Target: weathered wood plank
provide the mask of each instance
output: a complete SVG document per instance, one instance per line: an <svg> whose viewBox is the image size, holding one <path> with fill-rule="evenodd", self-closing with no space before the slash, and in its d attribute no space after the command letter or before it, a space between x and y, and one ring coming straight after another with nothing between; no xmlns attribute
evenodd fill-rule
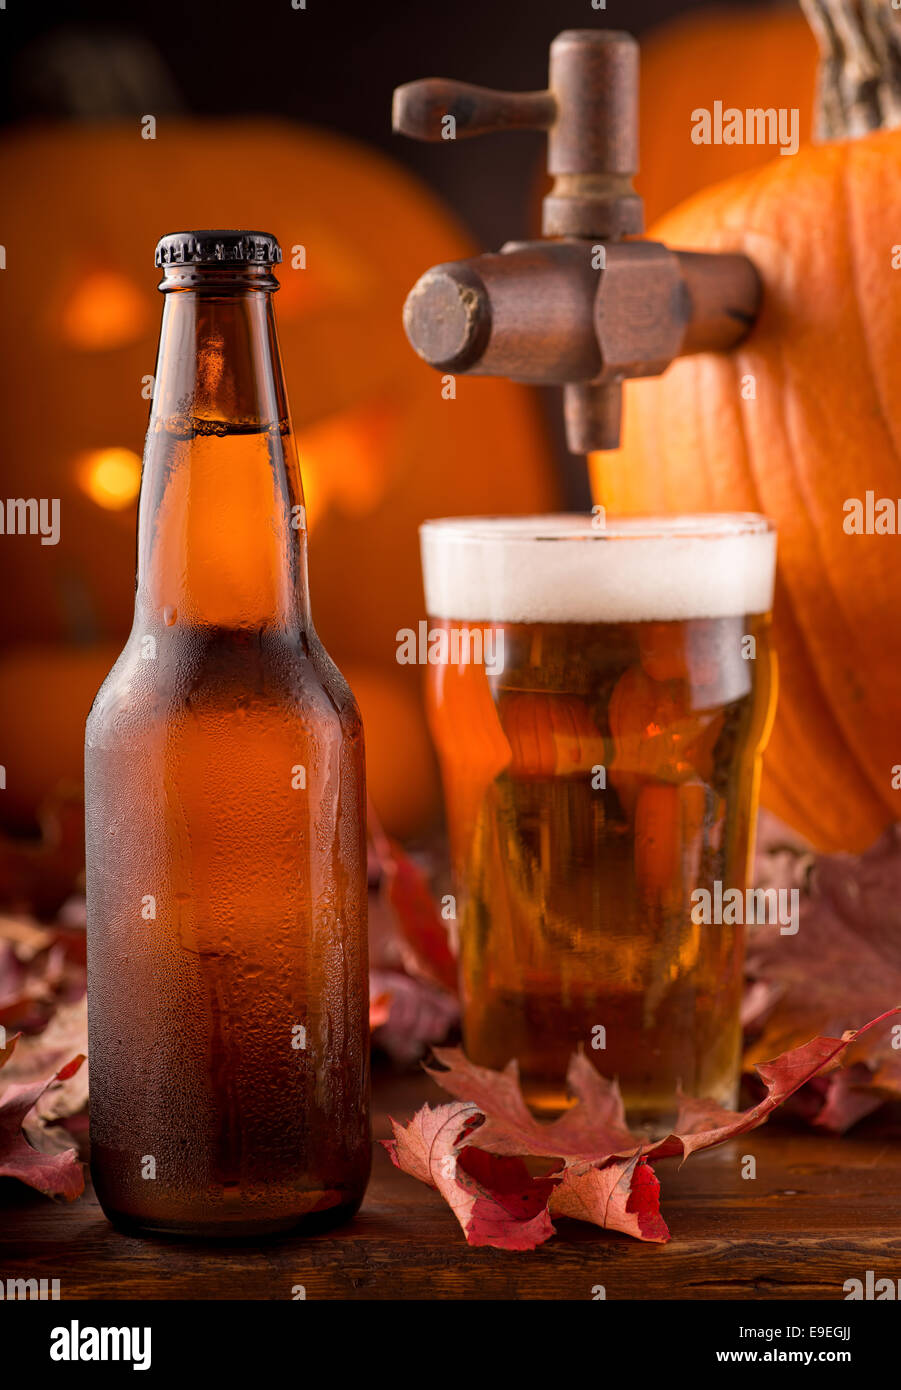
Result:
<svg viewBox="0 0 901 1390"><path fill-rule="evenodd" d="M674 1238L668 1246L653 1246L562 1220L557 1238L535 1252L523 1254L468 1248L452 1215L437 1195L394 1169L380 1147L376 1153L372 1182L360 1215L346 1227L314 1238L212 1245L129 1238L111 1230L91 1193L72 1205L51 1203L6 1180L0 1183L0 1275L60 1278L62 1298L123 1299L292 1299L296 1285L303 1285L308 1299L592 1299L594 1286L603 1283L608 1299L843 1299L843 1282L873 1269L876 1277L898 1278L901 1267L901 1128L897 1121L842 1139L769 1126L719 1150L692 1158L681 1170L673 1160L659 1163L663 1211ZM376 1095L376 1133L388 1135L387 1113L405 1119L425 1098L439 1098L430 1080L414 1076L382 1084ZM750 1153L757 1159L757 1179L742 1179L742 1157Z"/></svg>

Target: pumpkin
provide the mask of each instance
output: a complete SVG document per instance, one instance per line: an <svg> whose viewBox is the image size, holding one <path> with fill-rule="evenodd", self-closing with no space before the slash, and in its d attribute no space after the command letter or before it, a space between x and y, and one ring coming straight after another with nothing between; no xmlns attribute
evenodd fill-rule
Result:
<svg viewBox="0 0 901 1390"><path fill-rule="evenodd" d="M58 787L78 787L83 779L84 715L121 648L119 643L91 644L75 648L55 642L12 646L0 654L0 727L3 731L2 763L5 769L5 789L0 796L4 825L19 830L30 829L38 811Z"/></svg>
<svg viewBox="0 0 901 1390"><path fill-rule="evenodd" d="M448 827L452 857L457 864L463 861L476 831L484 797L491 785L511 762L512 750L500 720L485 665L467 662L456 665L441 663L431 668L426 693L430 731L442 765L443 780L449 810ZM460 730L466 730L465 757L460 754Z"/></svg>
<svg viewBox="0 0 901 1390"><path fill-rule="evenodd" d="M691 141L692 113L699 108L712 110L715 101L734 108L799 108L799 136L805 144L810 138L817 69L817 44L798 4L770 7L757 4L739 8L694 10L656 28L641 43L640 170L634 184L644 199L647 224L694 193L721 180L770 162L772 147L753 144L696 144Z"/></svg>
<svg viewBox="0 0 901 1390"><path fill-rule="evenodd" d="M311 531L312 606L318 629L339 666L353 666L370 692L368 729L372 793L390 832L405 835L427 823L439 804L434 760L426 745L420 673L396 663L396 632L422 615L417 524L428 515L509 510L544 511L555 504L556 489L536 405L526 389L504 381L459 381L456 399L444 399L441 380L411 352L402 329L401 306L409 288L430 264L473 254L473 246L441 205L398 165L344 138L271 120L195 121L160 116L155 140L142 138L140 120L16 127L0 141L0 185L17 190L3 223L6 270L0 275L0 316L13 345L0 376L0 447L7 465L3 496L60 498L61 533L59 545L43 547L36 536L4 537L0 545L0 586L8 596L0 615L0 638L8 645L122 639L131 623L135 555L135 492L148 409L145 378L153 374L162 298L156 292L153 247L160 233L193 226L259 226L278 235L286 254L275 299L287 385L297 432ZM13 730L5 726L9 782L37 791L25 750L41 742L48 721L58 718L72 736L63 757L67 767L82 747L80 728L90 700L61 670L54 684L54 709L33 703L30 684L22 687ZM414 748L423 764L401 780L398 771ZM70 676L82 671L77 649L70 652ZM404 711L404 725L386 711ZM13 810L0 798L0 817Z"/></svg>
<svg viewBox="0 0 901 1390"><path fill-rule="evenodd" d="M605 744L584 701L575 695L534 691L509 691L502 696L500 708L503 731L510 746L509 774L516 779L561 777L590 773L595 766L603 766L605 759Z"/></svg>
<svg viewBox="0 0 901 1390"><path fill-rule="evenodd" d="M624 448L591 459L593 492L611 512L763 511L779 525L779 557L774 633L780 668L780 699L762 781L762 802L823 850L861 850L901 814L901 795L893 769L901 760L897 721L901 707L901 566L896 535L847 533L846 500L856 498L901 499L901 403L896 378L901 352L901 270L896 269L901 238L901 130L880 131L812 147L705 191L660 221L652 236L680 248L744 250L757 264L765 289L763 309L750 337L733 353L679 359L663 376L626 385ZM878 90L865 67L856 81L853 49L823 72L824 109L849 128L901 109L889 67ZM846 0L848 30L867 51L859 21Z"/></svg>

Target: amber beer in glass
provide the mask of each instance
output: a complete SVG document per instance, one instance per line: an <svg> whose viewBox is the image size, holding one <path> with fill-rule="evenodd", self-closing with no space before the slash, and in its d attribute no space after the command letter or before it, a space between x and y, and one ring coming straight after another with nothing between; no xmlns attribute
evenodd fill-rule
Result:
<svg viewBox="0 0 901 1390"><path fill-rule="evenodd" d="M516 1057L528 1101L538 1110L557 1111L566 1104L565 1075L569 1055L581 1046L605 1076L618 1078L631 1120L653 1126L671 1121L677 1088L733 1105L739 1075L743 926L692 920L695 889L745 888L761 761L775 706L775 667L769 639L776 537L766 519L743 514L607 522L577 517L463 519L425 523L421 532L426 599L435 659L429 666L429 713L444 780L455 876L465 1048L474 1062L497 1069Z"/></svg>
<svg viewBox="0 0 901 1390"><path fill-rule="evenodd" d="M310 615L303 494L272 317L273 265L282 259L275 238L259 233L209 231L167 236L156 249L165 300L140 499L135 616L130 638L93 704L85 734L92 1172L99 1200L112 1221L126 1230L204 1236L252 1235L331 1225L353 1214L363 1195L370 1164L364 764L361 722L353 695L318 639Z"/></svg>

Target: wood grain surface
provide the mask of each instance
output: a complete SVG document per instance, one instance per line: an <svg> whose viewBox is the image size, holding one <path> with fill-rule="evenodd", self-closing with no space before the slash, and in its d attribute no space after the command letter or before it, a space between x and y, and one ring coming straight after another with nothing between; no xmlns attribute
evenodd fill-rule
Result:
<svg viewBox="0 0 901 1390"><path fill-rule="evenodd" d="M125 1237L110 1228L90 1190L73 1204L51 1202L8 1180L0 1180L0 1277L60 1278L62 1299L210 1299L291 1300L303 1284L308 1299L511 1299L592 1300L596 1285L604 1285L607 1299L843 1299L846 1278L901 1277L901 1117L862 1125L854 1135L842 1139L771 1125L715 1151L692 1158L680 1169L676 1160L660 1161L661 1205L673 1238L666 1246L651 1245L571 1221L558 1222L558 1235L533 1253L513 1253L467 1247L455 1218L438 1195L393 1168L380 1145L376 1149L372 1179L361 1213L344 1228L312 1238L286 1238L266 1243L201 1244ZM443 1095L425 1075L379 1079L375 1089L375 1133L388 1137L388 1113L403 1121L426 1099L438 1101ZM757 1178L742 1179L742 1158L750 1153L757 1159Z"/></svg>

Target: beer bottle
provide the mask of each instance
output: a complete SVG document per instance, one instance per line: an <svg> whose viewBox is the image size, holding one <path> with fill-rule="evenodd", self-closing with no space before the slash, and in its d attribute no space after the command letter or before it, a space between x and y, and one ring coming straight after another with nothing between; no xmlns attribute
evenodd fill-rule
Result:
<svg viewBox="0 0 901 1390"><path fill-rule="evenodd" d="M85 738L92 1173L106 1215L122 1229L208 1237L319 1229L350 1217L361 1201L370 1167L367 919L363 734L357 704L312 626L307 579L307 539L302 489L277 345L272 300L281 253L274 237L252 231L201 231L165 236L156 249L164 308L139 507L135 617L130 637L92 705Z"/></svg>

